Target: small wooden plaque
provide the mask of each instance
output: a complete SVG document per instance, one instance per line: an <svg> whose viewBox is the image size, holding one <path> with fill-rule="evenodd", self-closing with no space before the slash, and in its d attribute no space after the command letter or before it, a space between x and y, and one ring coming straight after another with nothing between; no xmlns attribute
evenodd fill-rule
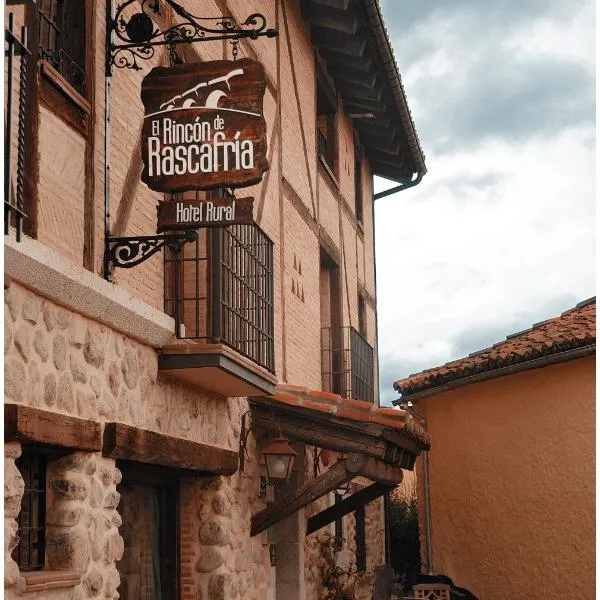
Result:
<svg viewBox="0 0 600 600"><path fill-rule="evenodd" d="M253 197L235 199L197 200L191 199L176 201L161 201L157 207L157 232L172 230L198 229L205 227L221 227L234 224L253 224Z"/></svg>

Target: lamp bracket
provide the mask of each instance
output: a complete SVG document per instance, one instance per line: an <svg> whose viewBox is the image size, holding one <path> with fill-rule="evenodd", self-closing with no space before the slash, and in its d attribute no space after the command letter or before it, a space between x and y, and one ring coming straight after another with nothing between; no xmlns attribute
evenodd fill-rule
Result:
<svg viewBox="0 0 600 600"><path fill-rule="evenodd" d="M265 16L260 13L251 13L239 26L234 18L229 16L205 17L192 14L174 0L126 0L117 6L114 18L109 7L107 11L107 45L106 70L109 77L113 67L140 70L139 61L154 58L155 47L166 45L173 47L179 44L223 40L238 40L242 38L257 39L262 36L272 38L278 35L278 29L268 28ZM165 28L157 27L151 16L161 15L161 5L163 1L181 21ZM127 10L135 4L136 12ZM113 33L117 41L113 43Z"/></svg>
<svg viewBox="0 0 600 600"><path fill-rule="evenodd" d="M276 430L277 430L279 438L284 436L280 425L271 421L271 420L259 417L253 416L251 424L248 427L246 421L247 416L253 411L249 410L242 414L241 421L239 456L239 468L242 473L244 470L245 460L246 456L249 456L247 448L249 434L255 431L255 425L261 424L262 425L267 425Z"/></svg>

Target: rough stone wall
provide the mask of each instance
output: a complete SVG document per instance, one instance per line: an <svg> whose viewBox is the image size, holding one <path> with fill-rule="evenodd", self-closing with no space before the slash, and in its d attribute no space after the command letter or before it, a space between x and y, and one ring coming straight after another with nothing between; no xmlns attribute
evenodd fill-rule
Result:
<svg viewBox="0 0 600 600"><path fill-rule="evenodd" d="M47 470L46 560L48 571L77 571L81 573L81 583L74 588L50 591L50 595L46 597L46 592L27 593L27 598L71 598L78 600L100 597L114 599L118 598L119 575L115 565L123 554L123 541L118 531L121 519L116 509L120 498L115 486L120 480L120 471L115 468L114 461L93 453L76 452L49 462ZM5 447L5 568L4 586L6 599L23 597L25 582L20 576L18 567L10 555L17 543L17 519L24 491L24 481L14 461L21 455L20 443L7 443Z"/></svg>

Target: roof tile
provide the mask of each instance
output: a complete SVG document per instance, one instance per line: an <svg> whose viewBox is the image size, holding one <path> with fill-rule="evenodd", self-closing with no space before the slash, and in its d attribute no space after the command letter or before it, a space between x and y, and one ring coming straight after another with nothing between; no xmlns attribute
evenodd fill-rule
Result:
<svg viewBox="0 0 600 600"><path fill-rule="evenodd" d="M578 303L573 309L563 312L560 316L536 323L532 327L510 335L504 340L484 350L473 352L466 357L438 367L428 369L395 382L393 387L404 396L406 396L437 387L476 374L493 371L507 366L521 363L566 351L595 344L596 304L594 297Z"/></svg>

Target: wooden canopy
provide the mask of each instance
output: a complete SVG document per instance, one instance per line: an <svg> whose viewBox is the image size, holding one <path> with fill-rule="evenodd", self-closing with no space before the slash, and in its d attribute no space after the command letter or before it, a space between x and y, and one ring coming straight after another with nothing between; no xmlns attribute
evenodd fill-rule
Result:
<svg viewBox="0 0 600 600"><path fill-rule="evenodd" d="M417 454L429 448L429 435L403 411L376 407L366 402L342 399L339 395L310 390L296 386L279 386L275 396L251 399L252 417L256 422L279 431L291 440L335 451L345 455L324 473L310 480L253 516L251 523L251 535L256 535L312 502L358 476L369 479L373 484L339 503L311 517L307 523L307 534L314 532L336 519L377 498L390 490L402 480L402 469L412 470Z"/></svg>

